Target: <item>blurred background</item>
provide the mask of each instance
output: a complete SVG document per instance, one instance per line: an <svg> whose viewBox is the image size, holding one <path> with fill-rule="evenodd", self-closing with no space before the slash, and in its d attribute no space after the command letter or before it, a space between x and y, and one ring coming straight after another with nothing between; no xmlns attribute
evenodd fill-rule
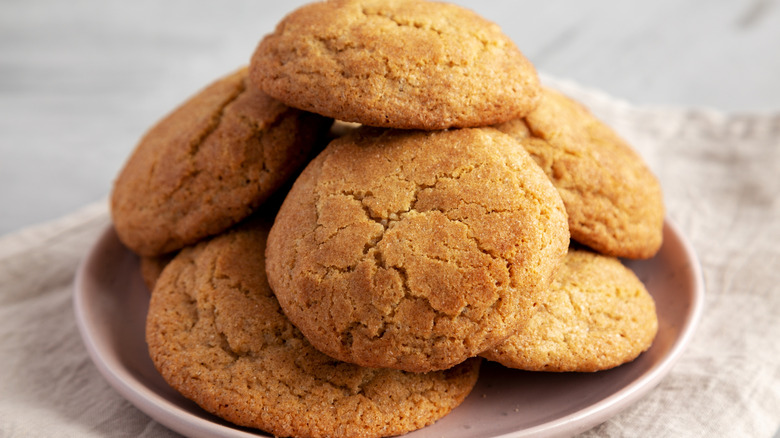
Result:
<svg viewBox="0 0 780 438"><path fill-rule="evenodd" d="M111 0L0 0L0 235L61 216L108 196L112 181L142 134L157 120L209 82L247 62L257 43L284 15L307 1L230 0L222 2L195 0L139 1ZM499 24L545 77L570 80L589 88L598 89L634 105L704 107L727 112L780 112L780 4L775 0L665 0L645 2L609 0L497 1L454 1Z"/></svg>

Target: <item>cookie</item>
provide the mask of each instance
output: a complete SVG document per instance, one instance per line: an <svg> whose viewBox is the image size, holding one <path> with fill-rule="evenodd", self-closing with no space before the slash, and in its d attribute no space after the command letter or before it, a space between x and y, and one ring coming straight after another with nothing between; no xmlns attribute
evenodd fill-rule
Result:
<svg viewBox="0 0 780 438"><path fill-rule="evenodd" d="M555 278L548 292L540 301L539 310L528 323L501 345L482 354L487 359L498 362L508 367L534 371L575 371L588 372L609 369L633 360L650 347L657 332L658 322L653 299L637 276L616 258L602 255L581 249L571 249L566 257L564 265Z"/></svg>
<svg viewBox="0 0 780 438"><path fill-rule="evenodd" d="M665 212L660 184L641 157L609 127L597 119L579 103L551 89L545 89L539 106L524 119L507 122L496 127L518 139L544 170L559 191L569 216L569 228L573 239L603 254L619 257L641 259L652 257L662 245L663 223Z"/></svg>
<svg viewBox="0 0 780 438"><path fill-rule="evenodd" d="M243 68L217 81L198 93L154 126L141 140L116 179L111 197L111 213L113 222L121 241L133 251L144 256L156 256L176 250L224 230L246 217L297 171L302 167L321 132L327 132L332 120L285 106L252 87L247 87L247 69Z"/></svg>
<svg viewBox="0 0 780 438"><path fill-rule="evenodd" d="M488 125L523 116L535 107L540 93L540 86L535 69L497 25L464 8L450 4L417 0L334 0L309 4L292 12L279 23L274 32L261 40L250 62L250 80L268 94L291 106L345 121L380 127L433 130L454 127L471 127Z"/></svg>
<svg viewBox="0 0 780 438"><path fill-rule="evenodd" d="M497 344L510 335L531 314L539 293L545 290L568 248L569 237L565 213L560 197L544 173L511 137L491 128L470 128L442 131L404 131L362 127L334 141L304 169L284 201L270 234L266 252L269 281L286 314L316 348L335 358L365 366L386 367L418 372L448 368Z"/></svg>
<svg viewBox="0 0 780 438"><path fill-rule="evenodd" d="M152 294L147 322L147 340L151 357L160 373L171 386L206 410L238 425L258 428L277 436L320 437L374 437L398 435L433 423L461 403L474 386L479 372L479 357L448 370L424 374L385 369L366 368L337 361L315 350L283 314L266 280L263 252L270 221L251 222L181 251L163 272Z"/></svg>
<svg viewBox="0 0 780 438"><path fill-rule="evenodd" d="M165 266L168 264L175 254L174 252L159 256L143 256L139 258L139 267L141 275L145 285L150 291L153 290L155 284Z"/></svg>

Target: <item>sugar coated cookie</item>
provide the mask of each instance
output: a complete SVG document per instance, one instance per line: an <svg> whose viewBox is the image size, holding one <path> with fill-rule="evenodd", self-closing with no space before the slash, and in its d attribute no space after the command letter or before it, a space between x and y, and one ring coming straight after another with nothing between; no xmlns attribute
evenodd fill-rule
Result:
<svg viewBox="0 0 780 438"><path fill-rule="evenodd" d="M571 238L606 255L639 259L652 257L662 244L663 222L665 212L660 184L641 157L609 127L597 119L580 104L554 90L545 89L539 106L524 119L507 122L495 127L517 138L545 171L561 194L569 216Z"/></svg>
<svg viewBox="0 0 780 438"><path fill-rule="evenodd" d="M236 424L260 429L278 436L315 437L377 437L397 435L426 426L448 413L467 396L478 378L479 357L448 370L422 374L385 369L365 368L337 361L315 350L283 314L266 280L263 254L269 223L251 221L238 228L181 251L163 272L153 291L147 322L147 342L155 366L170 385L208 411Z"/></svg>
<svg viewBox="0 0 780 438"><path fill-rule="evenodd" d="M288 15L271 34L262 39L250 62L250 79L264 91L288 105L343 120L372 126L427 130L488 125L523 116L535 107L540 93L540 86L535 69L499 27L468 10L452 4L414 0L334 0L308 4Z"/></svg>
<svg viewBox="0 0 780 438"><path fill-rule="evenodd" d="M142 256L139 260L139 267L142 279L149 290L151 291L165 266L168 264L175 254L174 252L159 256Z"/></svg>
<svg viewBox="0 0 780 438"><path fill-rule="evenodd" d="M651 346L658 328L654 301L640 280L616 258L602 255L588 251L571 249L568 254L563 267L556 276L549 291L540 301L539 310L528 323L501 345L482 354L486 358L512 368L536 371L596 371L611 368L633 360Z"/></svg>
<svg viewBox="0 0 780 438"><path fill-rule="evenodd" d="M143 137L117 178L111 197L111 212L114 225L122 242L135 252L145 256L155 256L170 252L222 231L246 217L297 171L303 166L320 132L326 132L332 121L312 114L289 108L252 87L247 87L247 68L238 71L211 84L159 122Z"/></svg>
<svg viewBox="0 0 780 438"><path fill-rule="evenodd" d="M271 232L267 252L267 269L270 283L287 315L316 348L338 359L367 366L388 367L420 372L448 368L495 345L511 334L532 312L539 293L545 290L568 248L569 236L563 203L549 180L529 156L511 137L489 127L439 131L399 131L363 127L335 140L306 167L285 199Z"/></svg>

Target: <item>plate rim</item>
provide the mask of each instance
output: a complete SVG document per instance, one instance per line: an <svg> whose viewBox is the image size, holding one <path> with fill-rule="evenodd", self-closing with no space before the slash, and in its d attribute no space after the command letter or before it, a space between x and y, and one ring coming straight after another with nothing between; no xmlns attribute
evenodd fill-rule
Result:
<svg viewBox="0 0 780 438"><path fill-rule="evenodd" d="M607 420L643 397L658 385L679 360L694 334L702 316L704 308L705 287L701 265L693 246L676 223L668 218L664 218L664 234L668 230L675 237L683 252L686 260L690 261L691 277L693 283L690 316L680 330L680 336L678 336L664 359L640 377L613 394L572 414L558 418L552 421L519 431L491 437L492 438L515 438L537 436L545 433L566 435L583 432ZM584 422L587 417L593 420L589 422ZM620 409L613 411L617 406L622 406ZM588 424L585 429L580 426ZM577 422L583 420L583 425Z"/></svg>
<svg viewBox="0 0 780 438"><path fill-rule="evenodd" d="M73 305L78 329L89 356L99 372L118 393L135 407L165 427L173 431L189 437L200 437L257 438L263 435L226 427L219 424L191 414L165 399L128 373L98 346L98 341L91 333L85 308L84 286L88 272L87 268L99 254L101 249L115 232L112 225L108 224L101 232L86 255L79 264L73 283Z"/></svg>
<svg viewBox="0 0 780 438"><path fill-rule="evenodd" d="M92 335L91 319L86 311L85 298L85 286L89 268L113 235L117 236L110 222L101 232L79 264L73 282L73 306L78 330L92 362L100 373L117 392L142 412L169 429L187 436L219 436L231 438L270 437L260 430L255 433L225 426L190 413L161 396L126 371L125 366L109 356L101 347L98 340ZM570 414L550 420L538 425L493 436L492 438L513 438L545 435L550 436L566 436L585 431L605 421L640 399L657 386L679 360L694 334L702 316L704 308L705 286L700 262L691 243L672 219L664 218L664 234L672 233L689 265L692 285L689 315L680 329L679 334L663 359L635 380L607 397Z"/></svg>

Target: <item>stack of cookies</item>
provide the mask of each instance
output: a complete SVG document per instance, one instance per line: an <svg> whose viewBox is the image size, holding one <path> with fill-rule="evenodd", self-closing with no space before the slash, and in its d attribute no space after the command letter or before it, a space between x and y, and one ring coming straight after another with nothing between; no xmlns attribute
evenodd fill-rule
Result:
<svg viewBox="0 0 780 438"><path fill-rule="evenodd" d="M657 330L654 302L643 285L618 258L649 258L660 249L664 211L660 186L641 158L617 135L576 102L540 84L533 66L496 25L456 5L418 0L333 0L310 4L290 13L258 46L248 65L208 86L154 126L141 141L116 180L111 200L112 221L122 242L141 257L142 274L152 290L146 337L155 366L171 386L210 412L236 424L260 429L278 436L394 436L432 424L462 402L477 381L481 357L517 369L541 371L598 371L631 361L650 346Z"/></svg>

